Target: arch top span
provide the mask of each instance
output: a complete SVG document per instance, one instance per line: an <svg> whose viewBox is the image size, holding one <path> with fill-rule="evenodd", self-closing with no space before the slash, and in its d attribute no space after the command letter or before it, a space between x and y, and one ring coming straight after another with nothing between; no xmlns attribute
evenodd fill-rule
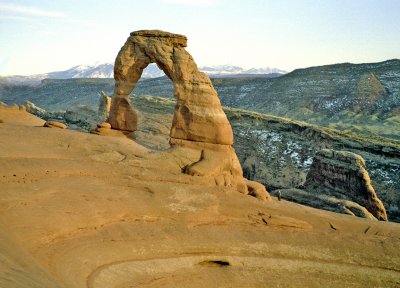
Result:
<svg viewBox="0 0 400 288"><path fill-rule="evenodd" d="M168 38L171 42L173 44L177 46L186 47L187 47L187 37L183 35L179 34L176 34L159 30L139 30L130 33L130 36L151 37L156 37L161 39L164 38Z"/></svg>

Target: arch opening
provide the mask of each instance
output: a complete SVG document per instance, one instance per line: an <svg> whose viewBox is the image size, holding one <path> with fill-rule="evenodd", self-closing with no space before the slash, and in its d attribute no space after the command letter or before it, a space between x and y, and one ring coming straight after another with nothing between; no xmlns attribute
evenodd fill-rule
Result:
<svg viewBox="0 0 400 288"><path fill-rule="evenodd" d="M173 118L175 102L173 94L173 81L155 64L151 63L144 69L141 77L138 81L129 98L137 114L137 129L135 132L135 141L140 144L150 149L160 151L170 148L169 139L170 141L170 132Z"/></svg>

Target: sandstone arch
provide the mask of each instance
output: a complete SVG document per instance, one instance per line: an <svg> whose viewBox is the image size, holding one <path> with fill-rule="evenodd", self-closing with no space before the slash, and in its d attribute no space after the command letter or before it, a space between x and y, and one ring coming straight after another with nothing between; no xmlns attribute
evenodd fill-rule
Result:
<svg viewBox="0 0 400 288"><path fill-rule="evenodd" d="M132 92L144 69L151 63L156 63L173 82L176 101L175 111L170 134L172 144L179 143L183 141L191 141L215 144L231 145L233 141L233 133L229 122L222 108L216 92L208 76L198 70L197 66L192 57L185 49L187 45L187 38L182 35L155 30L143 30L132 32L116 58L114 71L115 89L109 117L109 122L114 129L135 131L137 127L137 119L136 114L131 107L128 96Z"/></svg>
<svg viewBox="0 0 400 288"><path fill-rule="evenodd" d="M231 126L222 108L218 97L207 75L199 71L192 57L185 49L188 40L185 36L157 30L140 30L132 33L117 55L114 68L115 87L108 120L114 130L137 131L137 116L129 101L129 95L133 90L143 71L151 63L156 63L173 82L176 101L175 110L170 135L170 143L174 148L180 150L182 146L192 148L197 153L201 150L198 160L182 168L182 172L190 175L207 177L218 186L227 186L232 187L238 191L268 201L270 197L263 185L243 178L242 168L234 150L231 146L233 142L233 134Z"/></svg>

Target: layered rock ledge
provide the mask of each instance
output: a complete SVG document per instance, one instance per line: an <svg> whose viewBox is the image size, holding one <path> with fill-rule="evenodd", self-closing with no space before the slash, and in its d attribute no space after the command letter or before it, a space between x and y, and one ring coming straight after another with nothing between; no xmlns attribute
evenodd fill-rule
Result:
<svg viewBox="0 0 400 288"><path fill-rule="evenodd" d="M379 220L387 221L387 216L385 208L375 192L370 180L369 175L365 167L365 161L361 156L351 152L345 151L337 151L329 149L324 149L317 152L306 179L305 185L305 190L321 194L325 194L335 196L339 198L345 198L355 202L366 208L371 214Z"/></svg>

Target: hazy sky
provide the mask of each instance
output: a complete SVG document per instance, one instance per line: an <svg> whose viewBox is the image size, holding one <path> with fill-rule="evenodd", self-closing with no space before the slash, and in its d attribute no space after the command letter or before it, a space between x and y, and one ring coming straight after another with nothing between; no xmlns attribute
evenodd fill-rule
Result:
<svg viewBox="0 0 400 288"><path fill-rule="evenodd" d="M296 68L344 62L376 62L400 57L400 0L206 0L136 0L92 1L78 0L62 1L46 0L22 1L0 0L0 75L40 73L66 69L76 65L97 62L112 62L131 31L143 29L158 29L186 35L188 39L188 50L199 65L215 65L226 64L242 66L246 68L271 66L290 71Z"/></svg>

